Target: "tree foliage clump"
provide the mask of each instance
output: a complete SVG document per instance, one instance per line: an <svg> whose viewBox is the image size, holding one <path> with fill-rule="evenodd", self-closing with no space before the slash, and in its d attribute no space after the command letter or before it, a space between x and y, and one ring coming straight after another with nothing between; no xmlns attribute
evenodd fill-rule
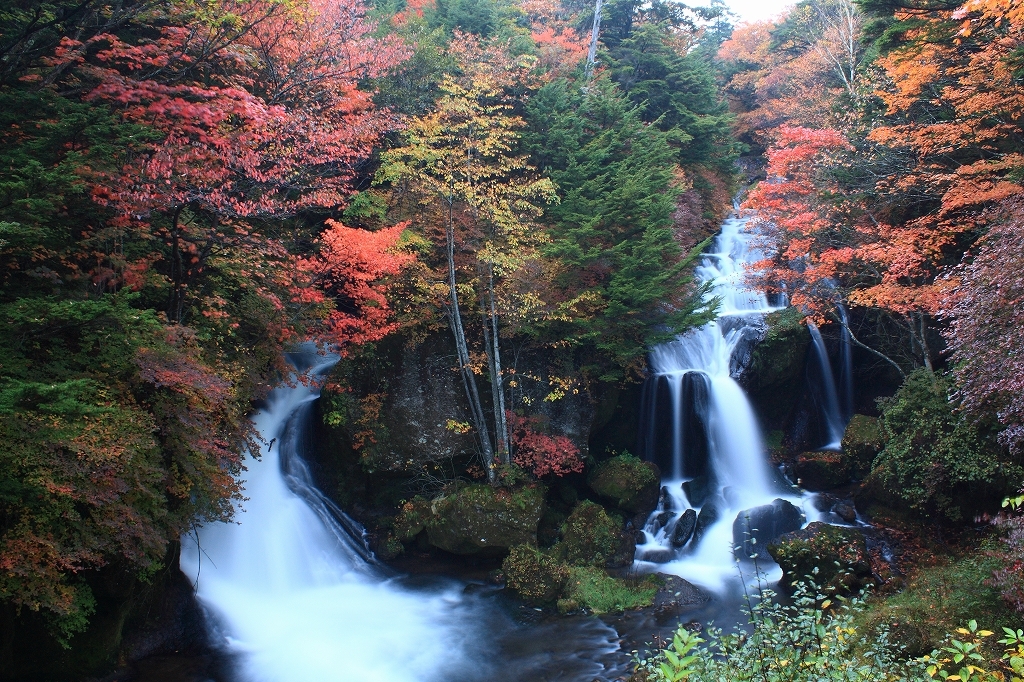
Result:
<svg viewBox="0 0 1024 682"><path fill-rule="evenodd" d="M316 243L325 213L344 206L357 165L394 118L373 108L371 93L358 90L359 79L380 74L406 54L394 39L375 39L358 3L341 0L298 2L119 4L29 2L2 16L0 107L0 313L5 333L0 341L0 432L5 440L0 477L0 600L19 610L39 612L62 642L85 626L95 603L87 585L96 569L112 565L132 575L150 576L167 556L169 545L196 523L229 519L243 496L244 453L259 452L247 413L283 369L282 346L310 330L337 327L337 313L355 302L363 314L380 305L375 281L396 270L331 258L330 235ZM299 264L321 262L314 273ZM385 325L385 306L373 323Z"/></svg>
<svg viewBox="0 0 1024 682"><path fill-rule="evenodd" d="M986 504L1006 493L1024 474L1018 463L1004 456L991 425L973 421L949 399L953 387L949 377L920 370L911 374L893 397L881 401L884 447L875 460L875 472L889 491L923 514L936 515L952 520L963 520L982 510Z"/></svg>
<svg viewBox="0 0 1024 682"><path fill-rule="evenodd" d="M691 282L692 260L699 248L687 257L673 235L671 218L676 195L673 154L668 135L642 121L639 111L606 79L597 80L584 94L574 81L562 79L543 86L528 105L529 128L523 140L537 164L560 188L560 201L545 211L552 223L550 242L542 248L559 266L553 275L554 312L545 323L547 335L593 346L599 353L597 368L611 379L642 359L650 345L709 319L709 311Z"/></svg>

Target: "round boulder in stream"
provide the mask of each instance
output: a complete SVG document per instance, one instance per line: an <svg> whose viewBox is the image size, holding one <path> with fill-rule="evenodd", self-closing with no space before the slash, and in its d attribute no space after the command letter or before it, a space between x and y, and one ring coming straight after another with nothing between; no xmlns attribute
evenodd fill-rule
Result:
<svg viewBox="0 0 1024 682"><path fill-rule="evenodd" d="M801 510L787 500L777 498L770 504L744 510L738 514L733 524L733 540L735 546L740 547L741 556L747 558L758 552L757 544L763 546L782 535L800 529L807 519Z"/></svg>
<svg viewBox="0 0 1024 682"><path fill-rule="evenodd" d="M545 489L541 486L527 487L512 491L483 484L464 485L431 501L431 515L425 523L429 544L452 553L464 555L477 554L503 555L509 548L519 544L536 545L538 524L544 510Z"/></svg>

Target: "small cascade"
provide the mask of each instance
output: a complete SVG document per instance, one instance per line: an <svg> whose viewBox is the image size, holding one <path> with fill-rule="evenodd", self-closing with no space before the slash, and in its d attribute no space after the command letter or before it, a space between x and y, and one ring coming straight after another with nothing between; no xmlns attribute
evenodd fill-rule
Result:
<svg viewBox="0 0 1024 682"><path fill-rule="evenodd" d="M844 424L848 424L854 413L852 349L852 342L849 327L849 319L845 307L840 303L837 308L841 323L838 360L839 374L837 379L840 410Z"/></svg>
<svg viewBox="0 0 1024 682"><path fill-rule="evenodd" d="M747 218L726 219L714 244L696 269L698 280L711 283L711 295L720 300L719 319L651 350L649 360L651 375L644 387L638 447L642 456L657 463L666 476L658 509L650 516L644 529L644 542L637 546L636 561L656 564L659 571L672 573L717 591L736 578L733 522L741 512L755 508L768 509L764 514L777 514L795 530L808 518L818 518L811 502L779 478L769 467L760 427L745 394L735 380L738 350L762 335L764 314L777 310L763 293L745 287L745 267L762 257L751 245L752 235L745 232ZM776 522L762 517L762 525Z"/></svg>
<svg viewBox="0 0 1024 682"><path fill-rule="evenodd" d="M825 344L818 328L813 322L808 321L807 325L812 339L811 352L815 361L809 368L808 386L814 403L820 412L827 442L818 449L826 450L839 450L846 423L843 415L835 380Z"/></svg>
<svg viewBox="0 0 1024 682"><path fill-rule="evenodd" d="M819 329L813 322L807 321L812 343L811 349L814 360L808 367L808 385L812 400L820 415L823 433L818 434L827 441L818 450L840 450L845 429L853 414L852 350L846 309L839 303L836 308L841 320L837 362L838 368L833 368L823 339Z"/></svg>

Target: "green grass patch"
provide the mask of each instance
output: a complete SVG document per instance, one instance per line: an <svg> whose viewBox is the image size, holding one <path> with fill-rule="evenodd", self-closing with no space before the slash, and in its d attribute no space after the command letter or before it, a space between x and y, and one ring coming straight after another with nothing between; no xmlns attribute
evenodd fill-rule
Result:
<svg viewBox="0 0 1024 682"><path fill-rule="evenodd" d="M570 569L569 580L565 589L567 599L589 609L596 614L621 611L650 606L658 589L656 579L649 576L636 582L617 579L609 576L601 569L590 567L574 567Z"/></svg>

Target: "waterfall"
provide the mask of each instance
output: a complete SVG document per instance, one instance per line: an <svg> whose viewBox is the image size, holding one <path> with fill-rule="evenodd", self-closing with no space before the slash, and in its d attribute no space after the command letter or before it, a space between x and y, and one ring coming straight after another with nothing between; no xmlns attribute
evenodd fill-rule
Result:
<svg viewBox="0 0 1024 682"><path fill-rule="evenodd" d="M824 450L840 450L845 429L853 414L853 388L851 343L846 309L837 302L837 312L841 320L839 341L838 364L838 375L832 366L825 343L817 326L808 320L808 327L812 342L811 351L815 362L809 366L808 384L812 400L820 414L826 443L818 448Z"/></svg>
<svg viewBox="0 0 1024 682"><path fill-rule="evenodd" d="M813 322L808 321L808 327L812 340L811 350L814 360L814 371L808 383L813 401L821 414L827 442L818 449L825 450L839 450L846 425L835 380L825 344L818 328Z"/></svg>
<svg viewBox="0 0 1024 682"><path fill-rule="evenodd" d="M746 218L726 219L709 253L705 253L696 270L698 280L711 284L710 295L720 300L719 319L651 350L649 358L650 376L644 388L639 439L640 455L658 464L664 473L662 500L644 528L644 542L637 547L636 559L640 565L681 576L700 585L719 591L736 576L733 554L733 519L743 510L768 503L780 496L802 506L808 519L817 517L810 502L778 482L768 464L760 427L745 394L734 379L737 349L745 342L762 335L764 315L775 310L764 293L745 287L745 267L762 257L751 244L752 235L745 231Z"/></svg>
<svg viewBox="0 0 1024 682"><path fill-rule="evenodd" d="M319 396L314 382L295 379L273 391L265 407L252 417L262 440L260 458L248 460L242 501L233 522L207 524L182 538L180 567L196 588L196 593L211 622L213 643L227 653L233 664L232 682L479 682L501 678L510 682L534 682L556 669L566 682L618 679L628 668L629 653L621 651L617 631L599 620L579 617L523 626L495 600L497 588L437 577L397 578L375 559L363 540L364 530L314 487L304 455L309 452L313 401ZM303 378L319 376L338 360L306 348L289 356Z"/></svg>
<svg viewBox="0 0 1024 682"><path fill-rule="evenodd" d="M839 392L839 403L844 425L848 424L854 413L852 351L852 344L847 311L842 304L838 302L837 309L841 324L839 354L838 358L839 366L838 388Z"/></svg>
<svg viewBox="0 0 1024 682"><path fill-rule="evenodd" d="M238 656L241 680L276 682L317 682L349 680L413 681L437 678L441 666L459 658L461 637L450 631L453 594L415 595L391 585L373 561L361 538L361 529L314 488L301 458L305 424L318 391L302 381L277 389L254 420L264 442L259 460L249 462L245 483L246 501L239 505L236 522L207 524L182 540L181 568L196 586L198 598L210 613L231 652ZM317 361L307 372L314 377L328 369L338 358L322 358L309 352L298 355L299 362Z"/></svg>

